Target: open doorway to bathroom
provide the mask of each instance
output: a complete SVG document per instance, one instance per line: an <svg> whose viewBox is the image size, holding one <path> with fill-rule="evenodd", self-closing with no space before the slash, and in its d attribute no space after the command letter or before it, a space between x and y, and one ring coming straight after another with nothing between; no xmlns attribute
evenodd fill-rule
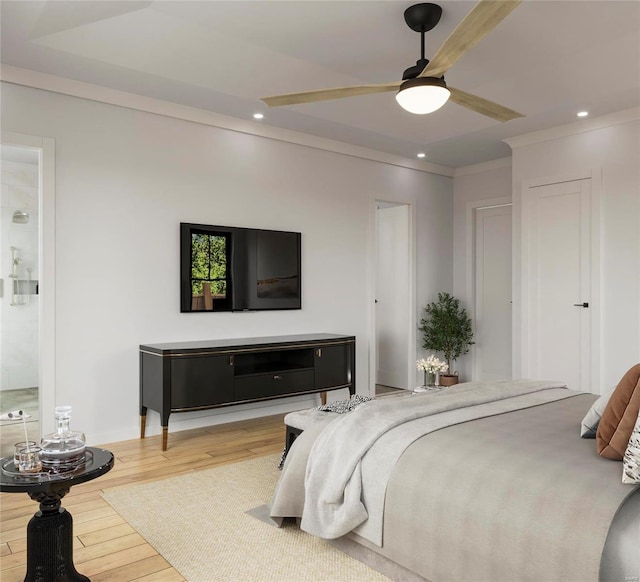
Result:
<svg viewBox="0 0 640 582"><path fill-rule="evenodd" d="M0 452L2 457L12 454L14 443L25 440L25 428L30 440L38 441L40 437L39 369L40 359L39 347L40 327L39 287L40 255L39 203L40 199L40 155L37 149L1 144L0 149L1 170L0 174L2 194L0 212ZM6 413L21 410L28 416L25 427L21 421L6 419Z"/></svg>

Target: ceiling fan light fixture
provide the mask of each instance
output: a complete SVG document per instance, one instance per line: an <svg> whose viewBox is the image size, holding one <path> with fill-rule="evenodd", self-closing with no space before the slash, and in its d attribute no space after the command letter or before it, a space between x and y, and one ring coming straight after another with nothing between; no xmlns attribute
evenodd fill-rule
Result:
<svg viewBox="0 0 640 582"><path fill-rule="evenodd" d="M450 91L448 90L444 79L435 77L418 77L403 82L396 96L396 100L406 111L416 114L427 114L436 111L446 103L450 96Z"/></svg>

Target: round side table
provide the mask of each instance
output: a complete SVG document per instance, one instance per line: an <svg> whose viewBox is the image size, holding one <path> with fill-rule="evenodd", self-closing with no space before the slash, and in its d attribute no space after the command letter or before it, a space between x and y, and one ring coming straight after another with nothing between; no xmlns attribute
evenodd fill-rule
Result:
<svg viewBox="0 0 640 582"><path fill-rule="evenodd" d="M12 493L26 492L31 498L40 504L39 509L27 524L27 570L25 582L43 582L47 581L66 582L89 582L89 578L77 572L73 563L72 542L72 516L61 504L61 500L69 491L71 487L94 479L106 473L113 467L114 457L111 452L103 449L87 447L85 465L67 473L54 474L42 473L31 475L21 475L7 469L13 466L13 457L0 458L0 491Z"/></svg>

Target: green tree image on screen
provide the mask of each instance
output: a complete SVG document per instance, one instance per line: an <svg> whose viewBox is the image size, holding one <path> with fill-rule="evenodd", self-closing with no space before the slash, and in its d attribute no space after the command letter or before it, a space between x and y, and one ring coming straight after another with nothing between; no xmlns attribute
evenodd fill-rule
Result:
<svg viewBox="0 0 640 582"><path fill-rule="evenodd" d="M191 270L192 296L203 294L203 283L211 283L211 294L216 297L222 298L226 297L227 291L227 236L201 234L193 234L191 248Z"/></svg>

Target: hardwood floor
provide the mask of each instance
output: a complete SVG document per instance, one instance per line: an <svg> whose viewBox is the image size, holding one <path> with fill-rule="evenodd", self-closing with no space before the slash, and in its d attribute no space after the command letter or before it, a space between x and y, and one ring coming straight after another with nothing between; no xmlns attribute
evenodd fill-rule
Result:
<svg viewBox="0 0 640 582"><path fill-rule="evenodd" d="M393 394L397 395L402 394L407 392L400 388L391 387L383 385L376 384L376 389L375 396L385 395L389 395Z"/></svg>
<svg viewBox="0 0 640 582"><path fill-rule="evenodd" d="M101 445L95 445L113 451L116 460L113 470L96 480L73 487L63 500L63 506L68 509L73 517L74 529L74 562L77 570L95 582L157 582L177 582L185 580L121 517L101 498L100 492L110 488L136 483L146 482L282 451L285 434L283 420L284 414L169 434L168 450L162 453L160 436ZM24 580L26 569L26 525L38 507L26 494L2 493L0 497L0 579L4 582L16 582Z"/></svg>

